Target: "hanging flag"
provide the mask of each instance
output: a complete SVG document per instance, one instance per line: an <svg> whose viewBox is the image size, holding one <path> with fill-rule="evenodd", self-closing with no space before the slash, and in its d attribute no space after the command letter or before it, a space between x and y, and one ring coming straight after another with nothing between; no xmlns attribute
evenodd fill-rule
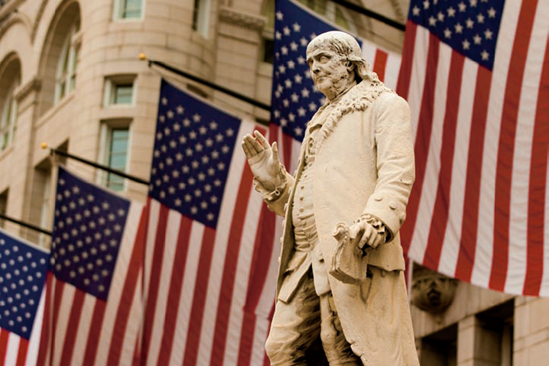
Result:
<svg viewBox="0 0 549 366"><path fill-rule="evenodd" d="M406 223L401 231L403 245L412 259L434 270L483 287L515 294L549 296L549 192L547 188L549 124L549 80L548 31L549 7L543 1L533 0L514 1L474 0L455 2L428 0L413 0L410 5L401 70L396 91L408 100L413 114L416 164L416 180L408 206Z"/></svg>
<svg viewBox="0 0 549 366"><path fill-rule="evenodd" d="M264 343L269 323L268 319L274 297L278 253L273 251L274 233L274 218L269 219L259 194L253 192L253 176L247 165L241 142L245 134L251 134L256 129L265 134L265 129L247 121L238 119L215 107L208 102L183 92L167 82L162 80L160 95L148 205L149 223L146 247L145 306L145 318L141 348L143 365L256 365L264 363Z"/></svg>
<svg viewBox="0 0 549 366"><path fill-rule="evenodd" d="M39 341L44 308L44 287L50 254L44 250L12 236L0 229L0 366L34 366L37 360Z"/></svg>
<svg viewBox="0 0 549 366"><path fill-rule="evenodd" d="M44 322L37 365L58 366L64 365L79 366L91 366L132 365L142 318L142 268L146 223L142 204L129 201L75 176L63 167L59 168L55 206L54 227L52 237L51 268L48 272Z"/></svg>
<svg viewBox="0 0 549 366"><path fill-rule="evenodd" d="M307 123L318 109L326 102L324 95L317 90L311 78L308 65L306 61L306 49L309 42L318 35L322 33L339 29L334 25L329 23L301 4L290 0L277 0L276 4L275 19L275 37L272 93L271 126L271 141L278 140L280 149L281 158L288 171L295 171L297 159ZM363 57L367 59L382 81L388 81L387 86L391 88L395 88L400 61L400 56L381 49L371 42L364 40L358 40L363 50Z"/></svg>

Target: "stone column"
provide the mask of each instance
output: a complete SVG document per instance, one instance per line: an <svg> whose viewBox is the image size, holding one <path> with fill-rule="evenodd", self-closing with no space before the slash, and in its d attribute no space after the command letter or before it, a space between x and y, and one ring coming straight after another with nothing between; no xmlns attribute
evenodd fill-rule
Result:
<svg viewBox="0 0 549 366"><path fill-rule="evenodd" d="M485 328L475 315L471 315L462 319L458 325L458 339L457 366L500 366L501 354L501 334L495 331Z"/></svg>

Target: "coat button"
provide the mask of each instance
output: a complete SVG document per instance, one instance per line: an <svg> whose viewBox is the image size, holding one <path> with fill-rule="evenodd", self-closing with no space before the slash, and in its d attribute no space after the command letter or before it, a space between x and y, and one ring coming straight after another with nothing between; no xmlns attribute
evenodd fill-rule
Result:
<svg viewBox="0 0 549 366"><path fill-rule="evenodd" d="M389 204L389 207L393 210L395 210L397 207L397 205L395 201L391 201Z"/></svg>

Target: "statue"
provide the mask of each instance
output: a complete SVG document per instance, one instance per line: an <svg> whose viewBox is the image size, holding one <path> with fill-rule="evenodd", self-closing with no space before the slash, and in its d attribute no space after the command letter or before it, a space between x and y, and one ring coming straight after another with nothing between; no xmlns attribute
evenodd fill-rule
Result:
<svg viewBox="0 0 549 366"><path fill-rule="evenodd" d="M271 328L266 344L266 351L273 365L307 365L305 351L320 337L329 365L406 366L419 365L416 351L403 271L405 266L398 231L405 219L405 209L414 179L414 163L411 118L407 103L380 82L361 55L360 47L353 37L343 32L322 33L308 44L306 57L315 86L326 96L327 102L317 112L307 126L295 177L288 173L279 161L276 142L271 146L260 133L245 136L242 145L254 176L255 185L270 209L285 218L277 288L277 300ZM338 243L337 238L346 237L356 251L368 259L359 263L364 278L357 282L337 280L332 264Z"/></svg>

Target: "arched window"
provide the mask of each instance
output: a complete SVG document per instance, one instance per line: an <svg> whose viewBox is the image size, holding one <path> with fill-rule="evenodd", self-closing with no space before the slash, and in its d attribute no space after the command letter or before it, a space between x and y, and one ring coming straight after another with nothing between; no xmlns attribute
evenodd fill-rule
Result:
<svg viewBox="0 0 549 366"><path fill-rule="evenodd" d="M75 88L76 82L76 68L78 57L79 45L75 38L75 36L79 29L79 22L76 22L71 28L64 41L57 66L55 92L55 104L66 95L70 93Z"/></svg>
<svg viewBox="0 0 549 366"><path fill-rule="evenodd" d="M10 145L14 135L16 129L17 111L17 103L14 96L14 91L20 82L16 81L12 85L8 93L7 98L4 104L1 117L0 126L0 149L3 150Z"/></svg>

